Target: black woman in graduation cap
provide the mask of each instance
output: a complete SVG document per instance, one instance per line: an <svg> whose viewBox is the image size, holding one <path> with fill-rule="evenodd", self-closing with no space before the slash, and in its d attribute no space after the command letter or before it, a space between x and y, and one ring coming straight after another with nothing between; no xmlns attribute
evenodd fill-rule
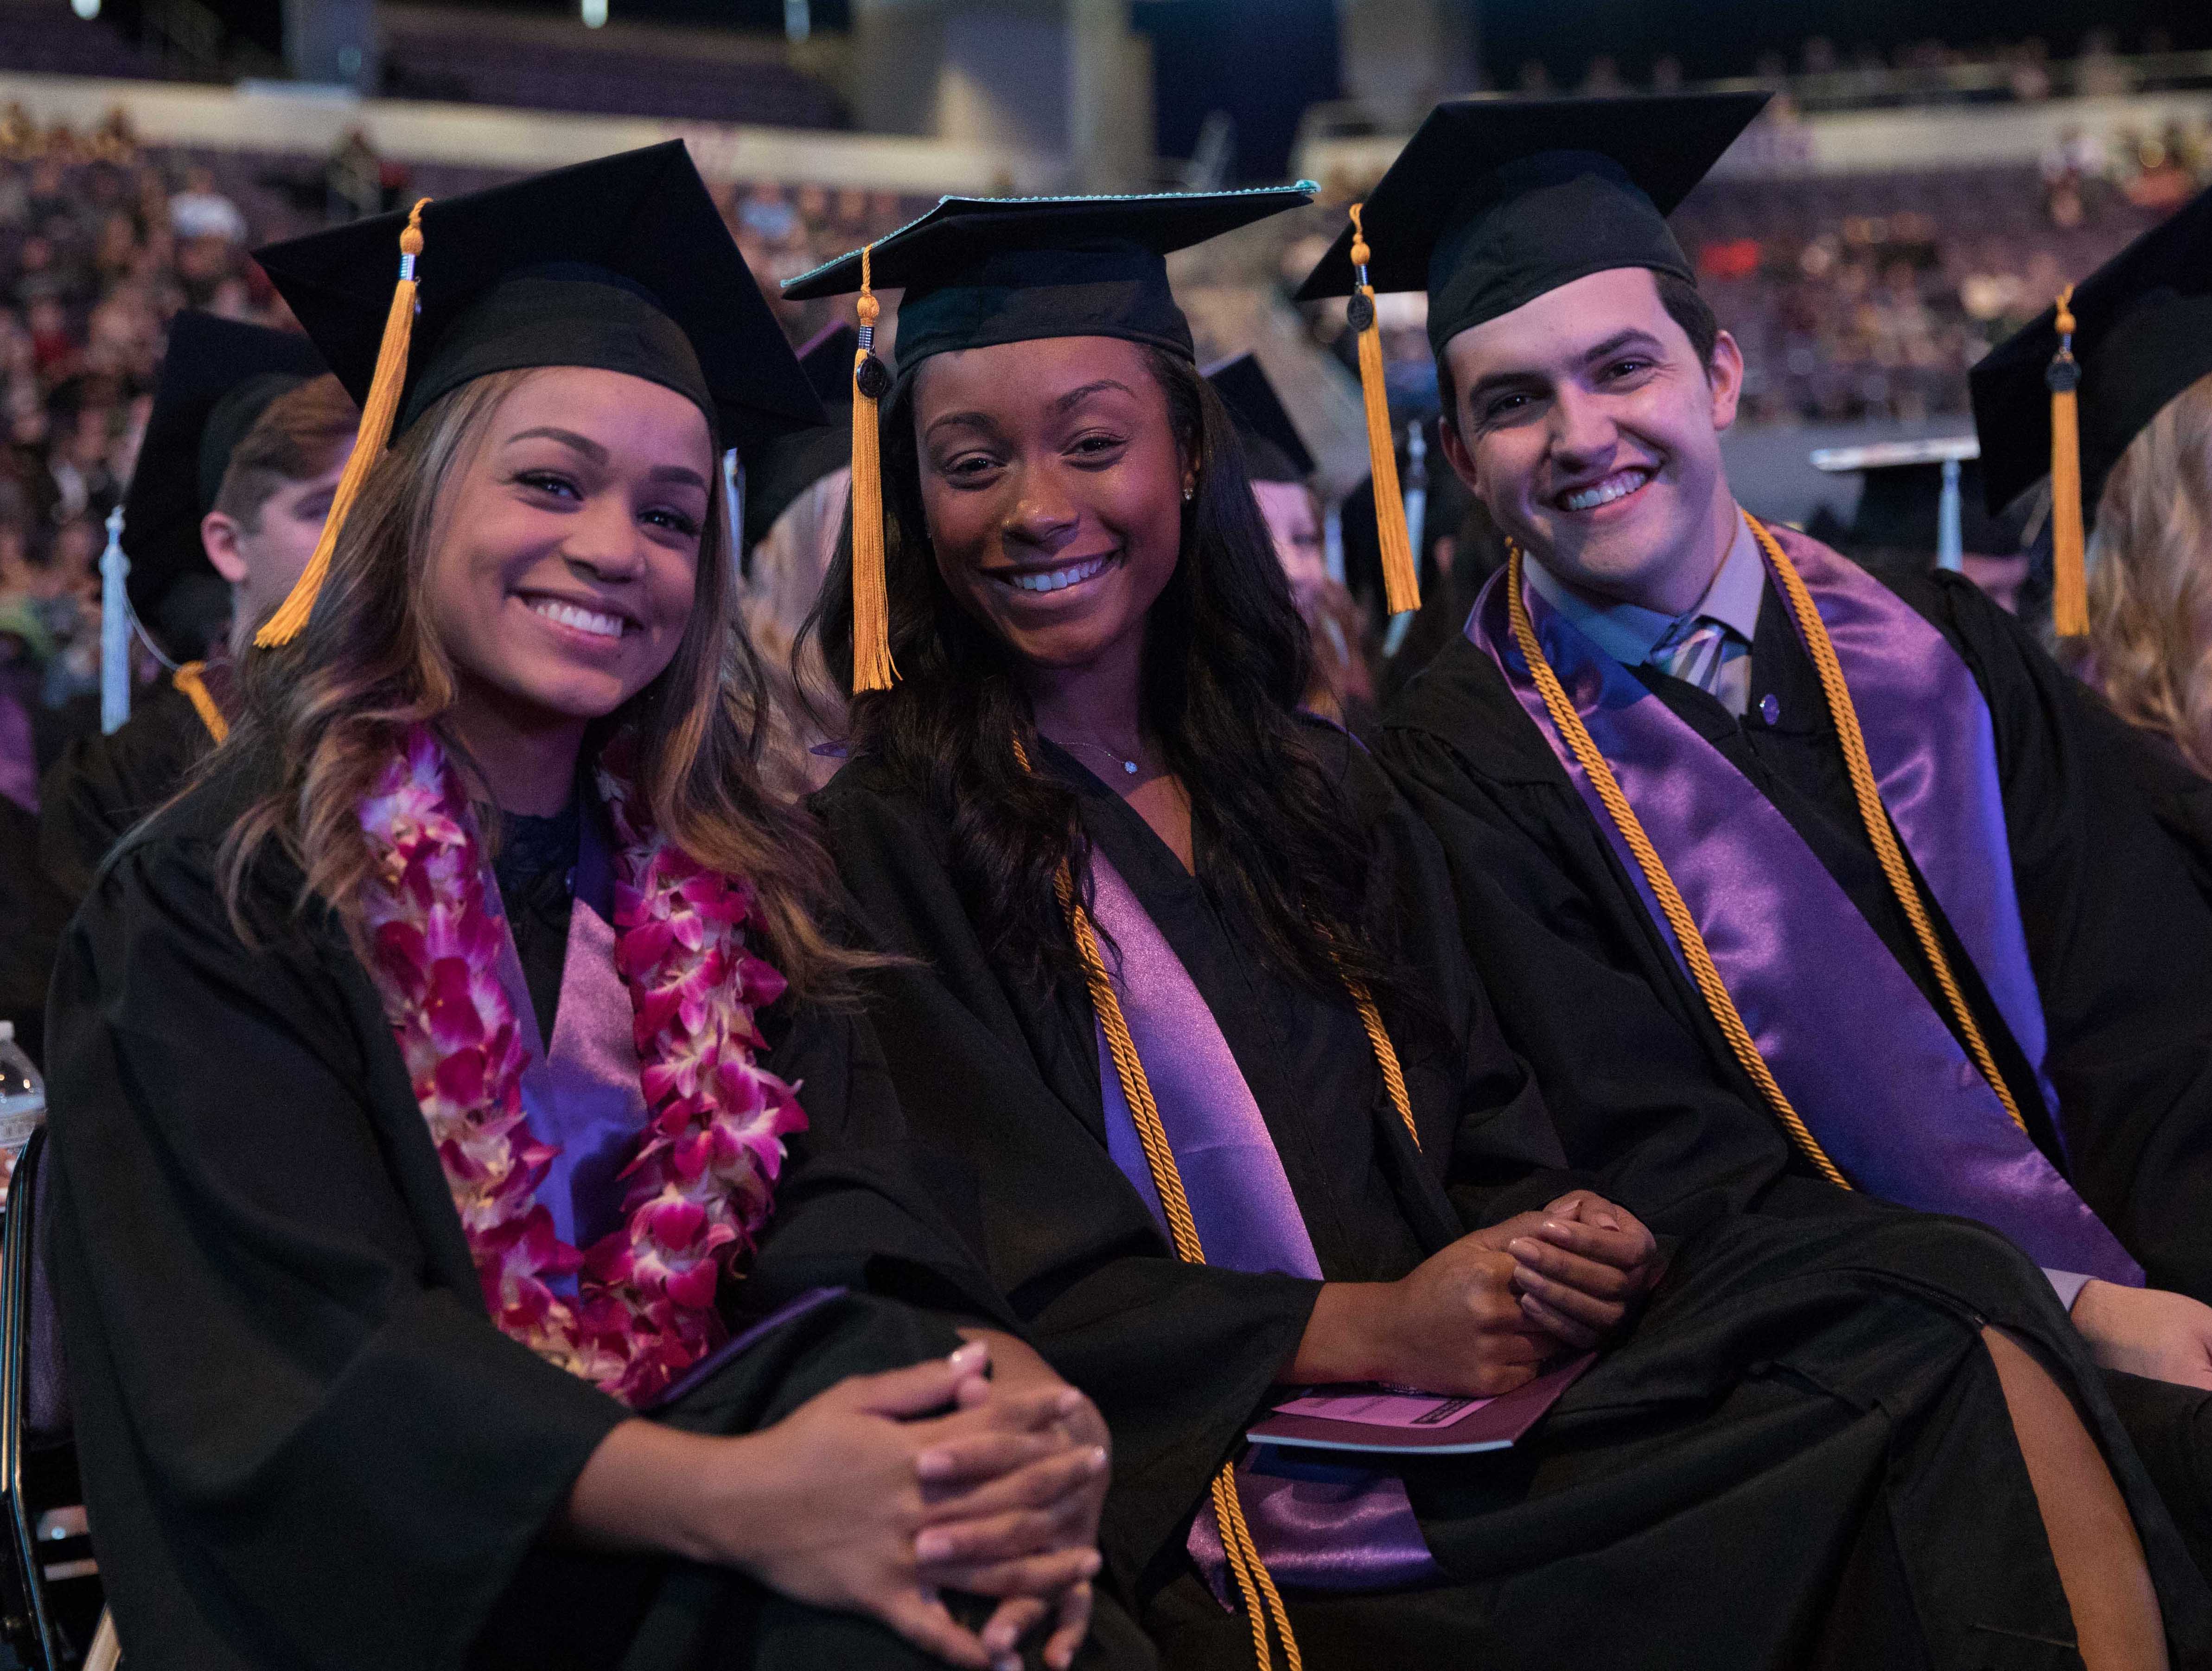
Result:
<svg viewBox="0 0 2212 1671"><path fill-rule="evenodd" d="M2212 900L2212 191L2204 192L2069 291L2063 312L2056 307L1988 355L1972 373L1976 417L1990 466L1991 509L2027 494L2047 474L2053 501L2054 617L2063 652L2132 729L2128 756L2155 817L2182 848L2201 892ZM2051 383L2063 331L2069 372Z"/></svg>
<svg viewBox="0 0 2212 1671"><path fill-rule="evenodd" d="M868 472L856 465L854 538L823 597L829 665L854 677L851 759L815 802L865 917L903 963L869 972L870 1012L916 1133L967 1155L980 1173L988 1266L1048 1358L1100 1405L1117 1454L1101 1547L1170 1665L1632 1664L1649 1666L1915 1663L1927 1617L1938 1667L1984 1663L1977 1623L2066 1625L2006 1407L1976 1336L1949 1303L1866 1285L1853 1273L1921 1222L1893 1213L1875 1227L1729 1220L1662 1267L1652 1234L1588 1176L1566 1170L1543 1095L1502 1039L1461 935L1437 843L1356 742L1299 710L1309 668L1303 633L1218 403L1196 376L1162 253L1299 199L1285 191L1127 200L959 201L793 287L806 295L902 284L897 378L861 360L855 386L877 395L881 471L880 580L870 576ZM1286 1467L1243 1440L1288 1383L1372 1380L1474 1396L1522 1386L1558 1356L1606 1348L1517 1455L1395 1469ZM1933 1230L1922 1261L2037 1278L1997 1237ZM1910 1568L1891 1552L1893 1508L1911 1504ZM2156 1613L2138 1566L2115 1594ZM2100 1533L2128 1535L2114 1497Z"/></svg>
<svg viewBox="0 0 2212 1671"><path fill-rule="evenodd" d="M1464 932L1558 1116L1568 1153L1668 1231L1808 1211L1888 1246L1802 1280L1881 1294L1955 1376L2002 1379L1991 1454L2012 1450L2007 1407L2039 1488L1978 1503L2065 1577L2036 1601L2053 1635L2080 1635L2091 1664L2149 1663L2159 1619L2131 1542L2080 1540L2081 1503L2137 1521L2177 1644L2204 1614L2193 1575L2176 1591L2173 1530L2148 1491L2092 1365L2212 1381L2203 1304L2143 1281L2209 1293L2203 1111L2212 1091L2212 925L2089 729L2076 691L2000 608L1958 575L1900 577L1895 592L1821 545L1743 514L1729 488L1718 445L1741 388L1741 355L1704 302L1664 218L1757 112L1753 94L1447 104L1431 114L1305 287L1308 296L1423 287L1449 415L1443 451L1516 547L1457 638L1387 713L1382 751L1449 854ZM2001 1328L1964 1331L1920 1297L1931 1288ZM1869 1197L1992 1227L1895 1217ZM1906 1538L1906 1571L1954 1556ZM2090 1419L2096 1448L2054 1394L2063 1383Z"/></svg>
<svg viewBox="0 0 2212 1671"><path fill-rule="evenodd" d="M41 791L41 862L74 902L88 892L100 862L120 836L181 788L191 767L223 739L238 704L234 660L261 620L283 603L313 553L355 437L360 412L307 337L189 311L173 321L148 428L125 500L122 539L132 615L172 667L169 676L137 702L127 721L112 735L75 741L47 774Z"/></svg>
<svg viewBox="0 0 2212 1671"><path fill-rule="evenodd" d="M186 1667L1012 1665L1025 1650L1066 1665L1083 1632L1105 1458L1096 1415L1012 1337L982 1328L1001 1308L966 1263L957 1178L909 1182L900 1129L863 1023L823 1004L854 971L822 919L828 869L805 826L759 787L751 755L757 676L734 623L720 457L820 413L682 146L672 143L268 248L258 258L364 412L323 540L246 665L244 709L198 786L125 843L64 944L52 1072L54 1256L88 1492L116 1619L133 1664Z"/></svg>

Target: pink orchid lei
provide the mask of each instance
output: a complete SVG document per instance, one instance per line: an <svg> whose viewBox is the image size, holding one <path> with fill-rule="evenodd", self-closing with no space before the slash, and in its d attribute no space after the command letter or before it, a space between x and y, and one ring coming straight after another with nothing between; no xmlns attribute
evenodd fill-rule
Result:
<svg viewBox="0 0 2212 1671"><path fill-rule="evenodd" d="M635 1407L649 1401L727 1338L715 1297L769 1216L786 1135L805 1127L793 1088L760 1066L757 1012L784 992L782 976L748 951L744 930L756 905L745 882L704 870L653 829L623 772L629 756L621 738L603 751L597 781L616 829L616 960L630 991L647 1120L626 1167L623 1225L583 1252L562 1242L536 1193L558 1150L535 1139L526 1125L520 1085L528 1054L497 971L507 927L486 900L486 875L468 809L432 732L416 726L359 811L378 866L362 900L374 974L469 1242L488 1308L504 1333ZM549 1282L576 1275L574 1301Z"/></svg>

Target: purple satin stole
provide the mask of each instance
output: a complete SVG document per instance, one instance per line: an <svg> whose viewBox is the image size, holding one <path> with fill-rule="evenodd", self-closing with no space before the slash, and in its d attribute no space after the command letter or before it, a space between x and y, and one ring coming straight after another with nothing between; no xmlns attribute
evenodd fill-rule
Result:
<svg viewBox="0 0 2212 1671"><path fill-rule="evenodd" d="M1092 848L1093 919L1119 959L1113 982L1176 1163L1207 1263L1228 1268L1321 1279L1322 1271L1292 1190L1259 1108L1211 1012L1172 947L1103 853ZM1367 1590L1395 1588L1439 1577L1398 1477L1358 1468L1281 1463L1263 1454L1238 1464L1237 1491L1256 1546L1278 1585L1286 1588ZM1166 1232L1165 1220L1133 1121L1100 1028L1099 1070L1109 1154ZM1228 1603L1227 1560L1210 1503L1195 1517L1187 1546L1218 1599Z"/></svg>
<svg viewBox="0 0 2212 1671"><path fill-rule="evenodd" d="M615 963L614 881L610 854L592 809L582 816L579 859L551 1048L546 1049L511 933L502 935L498 973L528 1054L520 1083L526 1123L535 1138L559 1149L537 1192L562 1241L582 1249L621 1226L624 1183L619 1175L646 1121L631 996ZM659 1408L675 1401L771 1330L842 1291L826 1288L809 1291L698 1360L645 1409ZM570 1299L577 1293L574 1274L549 1280L549 1285ZM504 909L488 866L484 894L491 908Z"/></svg>
<svg viewBox="0 0 2212 1671"><path fill-rule="evenodd" d="M1974 1218L2003 1232L2041 1266L2141 1286L2144 1273L2050 1161L2014 1123L1920 988L1789 822L1729 760L1528 586L1523 591L1542 648L1681 892L1743 1020L1786 1096L1853 1185L1906 1206ZM1878 786L1899 836L2028 1061L2055 1115L2057 1102L2042 1072L2047 1036L2013 883L1991 718L1971 672L1938 631L1887 588L1815 542L1775 529L1828 629L1853 696ZM1510 633L1502 573L1484 588L1466 629L1470 640L1492 655L1613 845L1661 932L1681 955L1637 866L1549 715Z"/></svg>

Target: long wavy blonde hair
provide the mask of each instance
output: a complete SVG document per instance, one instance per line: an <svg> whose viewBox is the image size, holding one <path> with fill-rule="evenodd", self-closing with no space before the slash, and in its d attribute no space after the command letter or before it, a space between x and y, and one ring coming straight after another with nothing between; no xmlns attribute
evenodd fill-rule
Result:
<svg viewBox="0 0 2212 1671"><path fill-rule="evenodd" d="M299 865L308 896L320 896L357 936L360 895L373 863L357 810L411 726L426 722L436 731L478 806L480 828L495 828L483 775L445 720L458 693L454 669L424 610L424 581L448 486L472 459L499 405L535 371L493 373L462 386L434 404L372 469L336 544L327 578L306 628L289 648L246 659L246 714L223 752L252 749L270 760L276 779L229 831L221 868L234 919L254 859L273 842ZM758 768L767 714L762 671L735 616L726 502L715 493L699 550L692 614L668 667L621 708L590 728L587 751L621 726L635 728L637 788L661 831L698 862L749 880L760 902L766 954L801 995L823 995L868 959L837 946L818 923L835 873L806 815L764 789Z"/></svg>
<svg viewBox="0 0 2212 1671"><path fill-rule="evenodd" d="M2088 592L2090 629L2083 671L2124 720L2167 734L2199 770L2212 775L2212 377L2208 375L2168 402L2132 441L2109 477L2098 507Z"/></svg>

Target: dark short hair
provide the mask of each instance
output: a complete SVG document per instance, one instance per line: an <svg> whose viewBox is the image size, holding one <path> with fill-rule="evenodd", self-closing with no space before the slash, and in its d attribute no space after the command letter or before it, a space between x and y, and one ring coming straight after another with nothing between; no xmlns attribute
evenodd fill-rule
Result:
<svg viewBox="0 0 2212 1671"><path fill-rule="evenodd" d="M256 529L265 502L287 484L313 481L336 465L356 433L361 414L335 375L325 374L305 382L271 402L234 448L210 508L229 516L249 530Z"/></svg>
<svg viewBox="0 0 2212 1671"><path fill-rule="evenodd" d="M1671 272L1652 271L1661 303L1670 318L1683 330L1701 367L1710 368L1721 328L1715 312L1692 281ZM1437 367L1443 421L1457 428L1457 398L1448 362L1439 357Z"/></svg>

